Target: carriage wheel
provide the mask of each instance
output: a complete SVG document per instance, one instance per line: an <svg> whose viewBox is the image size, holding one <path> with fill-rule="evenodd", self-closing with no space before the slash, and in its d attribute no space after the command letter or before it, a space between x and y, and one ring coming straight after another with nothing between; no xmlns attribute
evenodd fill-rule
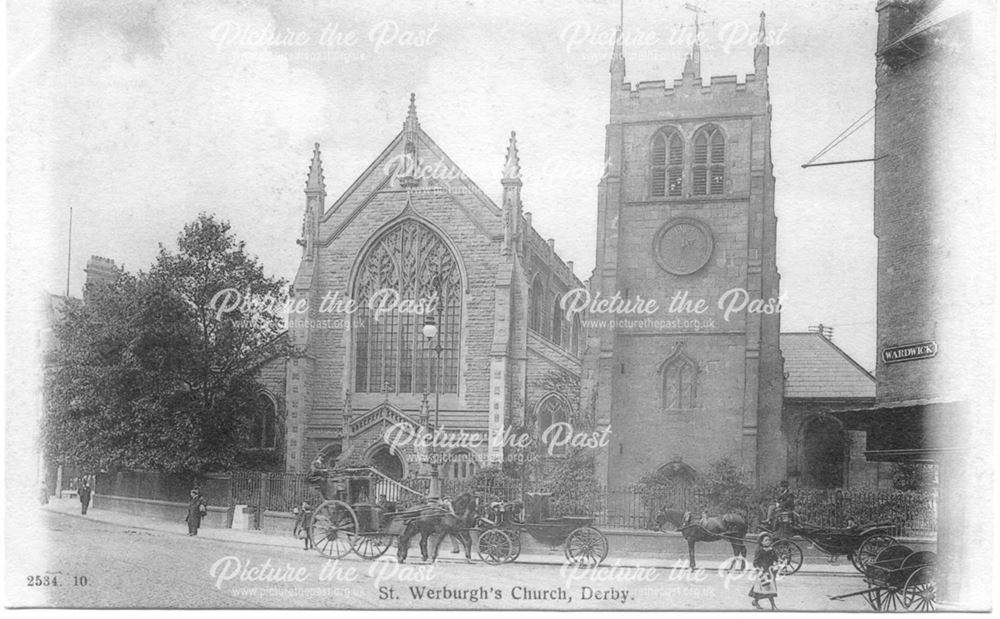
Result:
<svg viewBox="0 0 1000 619"><path fill-rule="evenodd" d="M373 560L383 555L388 550L392 543L392 537L375 533L368 533L354 537L353 549L356 554L361 557L368 560Z"/></svg>
<svg viewBox="0 0 1000 619"><path fill-rule="evenodd" d="M879 553L886 548L899 544L893 537L883 534L877 534L868 537L865 539L854 554L854 565L863 574L868 564L875 560Z"/></svg>
<svg viewBox="0 0 1000 619"><path fill-rule="evenodd" d="M796 573L801 567L803 563L803 553L800 547L792 541L786 540L778 540L773 545L774 550L778 558L778 574L782 576L787 576Z"/></svg>
<svg viewBox="0 0 1000 619"><path fill-rule="evenodd" d="M851 562L855 569L864 574L864 567L859 563L858 558L858 554L855 550L854 552L849 552L847 556Z"/></svg>
<svg viewBox="0 0 1000 619"><path fill-rule="evenodd" d="M575 529L567 536L564 547L567 560L571 563L591 567L596 567L605 559L608 553L608 542L605 536L595 528L587 526Z"/></svg>
<svg viewBox="0 0 1000 619"><path fill-rule="evenodd" d="M477 545L477 550L481 560L491 565L496 565L510 561L507 558L511 556L513 547L511 537L505 532L499 529L490 529L480 533Z"/></svg>
<svg viewBox="0 0 1000 619"><path fill-rule="evenodd" d="M511 553L505 562L508 563L515 561L520 555L522 548L520 534L520 532L508 529L503 530L507 534L511 541L512 547Z"/></svg>
<svg viewBox="0 0 1000 619"><path fill-rule="evenodd" d="M352 507L340 501L325 501L314 512L309 530L310 537L316 550L327 557L338 559L343 557L352 551L354 540L358 531L358 522Z"/></svg>
<svg viewBox="0 0 1000 619"><path fill-rule="evenodd" d="M933 566L928 565L916 569L908 578L904 586L903 605L909 612L925 612L934 611L936 606L936 572Z"/></svg>

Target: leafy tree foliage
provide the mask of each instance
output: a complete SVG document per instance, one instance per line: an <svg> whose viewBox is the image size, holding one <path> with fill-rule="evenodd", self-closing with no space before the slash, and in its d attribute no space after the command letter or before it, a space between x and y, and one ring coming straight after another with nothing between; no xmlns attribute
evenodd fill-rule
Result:
<svg viewBox="0 0 1000 619"><path fill-rule="evenodd" d="M248 255L244 243L236 239L228 223L203 214L181 231L176 252L162 246L151 270L134 275L119 271L116 281L87 289L84 302L69 299L55 327L57 344L47 360L46 413L42 428L46 451L54 460L74 463L88 470L131 468L201 472L227 468L245 459L250 422L260 401L254 375L261 362L276 352L273 343L283 326L278 311L286 283L266 276L256 258ZM250 303L228 313L218 312L217 293L227 289L237 290L247 299L275 301L268 303Z"/></svg>

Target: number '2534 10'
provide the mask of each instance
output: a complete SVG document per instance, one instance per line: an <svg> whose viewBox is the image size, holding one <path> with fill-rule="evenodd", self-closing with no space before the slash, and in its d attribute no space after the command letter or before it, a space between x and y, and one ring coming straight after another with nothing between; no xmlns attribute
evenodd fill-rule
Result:
<svg viewBox="0 0 1000 619"><path fill-rule="evenodd" d="M26 577L27 579L27 586L32 587L46 587L50 586L54 587L59 585L58 581L56 576L44 575L30 575ZM72 577L73 582L73 586L87 586L88 580L86 576L80 576L76 575Z"/></svg>

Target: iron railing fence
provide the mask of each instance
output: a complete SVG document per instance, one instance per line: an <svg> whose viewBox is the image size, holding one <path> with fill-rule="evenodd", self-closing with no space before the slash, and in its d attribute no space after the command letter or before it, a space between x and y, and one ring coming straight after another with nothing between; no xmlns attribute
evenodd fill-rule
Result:
<svg viewBox="0 0 1000 619"><path fill-rule="evenodd" d="M442 494L453 499L464 492L472 492L488 501L519 501L528 493L553 493L550 503L553 515L593 515L597 526L612 529L654 530L658 514L665 508L696 511L707 503L689 487L654 488L633 486L607 488L596 485L561 496L557 489L544 482L528 482L506 479L479 480L442 478ZM317 505L323 497L307 480L305 474L239 471L196 479L155 471L127 471L97 475L95 491L100 494L185 502L192 483L198 483L212 505L248 505L258 515L253 521L259 525L259 515L264 511L288 512L303 502ZM825 527L842 528L851 520L858 524L892 522L890 533L896 536L934 537L937 530L937 493L933 491L843 490L800 489L795 489L796 511L802 521ZM372 501L382 496L404 508L422 502L430 489L430 478L408 478L398 481L378 476L374 483ZM766 499L746 510L751 532L755 530L764 512Z"/></svg>

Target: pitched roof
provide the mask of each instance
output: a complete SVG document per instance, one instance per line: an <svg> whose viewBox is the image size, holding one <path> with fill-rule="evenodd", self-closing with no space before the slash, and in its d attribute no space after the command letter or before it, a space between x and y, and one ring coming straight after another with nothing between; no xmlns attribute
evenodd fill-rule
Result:
<svg viewBox="0 0 1000 619"><path fill-rule="evenodd" d="M785 361L785 398L874 398L876 382L874 377L832 342L818 333L780 333L780 348Z"/></svg>

